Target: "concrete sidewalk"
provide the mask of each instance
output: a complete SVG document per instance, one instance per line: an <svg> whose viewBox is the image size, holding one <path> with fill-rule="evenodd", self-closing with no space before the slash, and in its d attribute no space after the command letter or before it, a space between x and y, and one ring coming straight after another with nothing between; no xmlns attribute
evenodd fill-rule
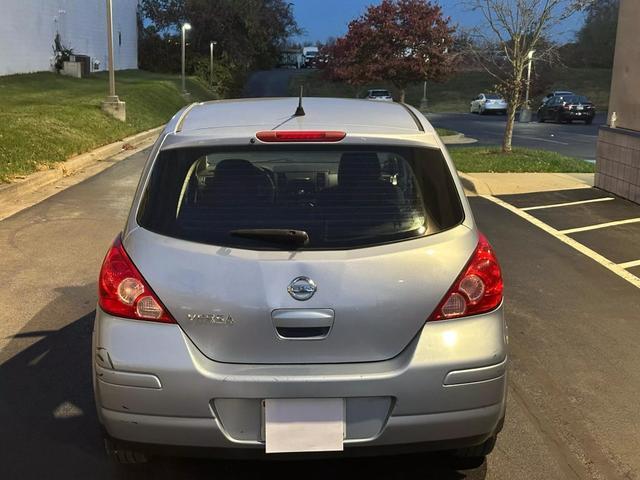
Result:
<svg viewBox="0 0 640 480"><path fill-rule="evenodd" d="M500 195L562 190L594 187L594 174L590 173L467 173L459 172L463 184L468 195Z"/></svg>

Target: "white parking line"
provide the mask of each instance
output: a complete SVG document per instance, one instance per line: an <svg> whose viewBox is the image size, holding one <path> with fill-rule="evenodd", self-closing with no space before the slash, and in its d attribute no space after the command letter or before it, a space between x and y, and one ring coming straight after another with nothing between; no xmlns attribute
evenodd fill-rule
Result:
<svg viewBox="0 0 640 480"><path fill-rule="evenodd" d="M524 211L524 209L520 209L498 198L488 195L482 195L480 196L512 212L548 233L569 246L593 260L633 285L640 290L640 279L626 270L621 266L615 263L564 234Z"/></svg>
<svg viewBox="0 0 640 480"><path fill-rule="evenodd" d="M529 211L543 209L563 207L576 205L583 204L599 202L615 200L615 197L605 197L603 198L599 198L587 200L570 202L563 203L557 204L536 206L528 207L520 209L520 210L525 211Z"/></svg>
<svg viewBox="0 0 640 480"><path fill-rule="evenodd" d="M640 266L640 260L637 260L628 262L618 264L618 266L624 269L628 269L633 267Z"/></svg>
<svg viewBox="0 0 640 480"><path fill-rule="evenodd" d="M533 137L518 135L514 135L514 137L519 138L521 138L529 140L534 140L555 144L565 145L566 146L570 144L568 143L562 142L560 141L537 137Z"/></svg>
<svg viewBox="0 0 640 480"><path fill-rule="evenodd" d="M604 223L581 227L563 230L559 233L565 234L569 234L587 231L605 228L634 223L640 222L640 217L623 220Z"/></svg>

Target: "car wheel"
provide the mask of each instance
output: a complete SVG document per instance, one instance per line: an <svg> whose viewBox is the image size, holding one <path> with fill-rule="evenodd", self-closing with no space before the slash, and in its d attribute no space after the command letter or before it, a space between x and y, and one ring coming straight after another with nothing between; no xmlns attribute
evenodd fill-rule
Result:
<svg viewBox="0 0 640 480"><path fill-rule="evenodd" d="M145 453L125 446L110 438L106 437L104 439L105 449L109 457L116 463L122 465L137 465L146 463L149 461L149 457Z"/></svg>
<svg viewBox="0 0 640 480"><path fill-rule="evenodd" d="M480 107L479 110L479 114L481 115L485 115L485 113L486 113L484 108Z"/></svg>
<svg viewBox="0 0 640 480"><path fill-rule="evenodd" d="M492 452L495 446L498 435L494 435L483 443L479 445L458 449L452 452L453 454L453 458L454 466L459 469L467 469L476 468L480 466L484 463L486 456Z"/></svg>
<svg viewBox="0 0 640 480"><path fill-rule="evenodd" d="M542 114L538 113L537 118L538 123L544 123L545 121L544 116Z"/></svg>
<svg viewBox="0 0 640 480"><path fill-rule="evenodd" d="M587 125L591 125L593 121L593 119L587 119L586 121L585 119L585 124Z"/></svg>

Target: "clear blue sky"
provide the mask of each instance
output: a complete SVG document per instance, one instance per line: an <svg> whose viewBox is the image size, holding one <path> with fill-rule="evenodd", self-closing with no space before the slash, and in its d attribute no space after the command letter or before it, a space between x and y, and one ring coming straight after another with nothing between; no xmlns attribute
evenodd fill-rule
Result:
<svg viewBox="0 0 640 480"><path fill-rule="evenodd" d="M306 35L299 37L299 41L323 41L332 36L337 37L346 34L348 22L363 13L368 5L379 3L379 0L290 0L294 7L294 12L299 25L306 31ZM461 5L459 0L441 0L437 2L443 7L444 14L451 17L453 24L457 24L463 27L470 27L483 20L480 14L468 11ZM566 25L560 38L564 40L570 40L582 23L582 17L576 14Z"/></svg>

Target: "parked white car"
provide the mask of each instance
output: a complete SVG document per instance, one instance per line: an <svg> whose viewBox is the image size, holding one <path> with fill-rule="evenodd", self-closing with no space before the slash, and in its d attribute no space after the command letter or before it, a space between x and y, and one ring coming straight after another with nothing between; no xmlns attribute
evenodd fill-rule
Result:
<svg viewBox="0 0 640 480"><path fill-rule="evenodd" d="M506 114L508 105L505 99L497 94L487 94L481 93L476 98L471 101L470 108L470 113L477 113L481 115L489 113L495 113Z"/></svg>
<svg viewBox="0 0 640 480"><path fill-rule="evenodd" d="M366 99L370 100L381 101L385 101L392 102L393 98L391 94L388 90L384 89L372 89L368 90Z"/></svg>

